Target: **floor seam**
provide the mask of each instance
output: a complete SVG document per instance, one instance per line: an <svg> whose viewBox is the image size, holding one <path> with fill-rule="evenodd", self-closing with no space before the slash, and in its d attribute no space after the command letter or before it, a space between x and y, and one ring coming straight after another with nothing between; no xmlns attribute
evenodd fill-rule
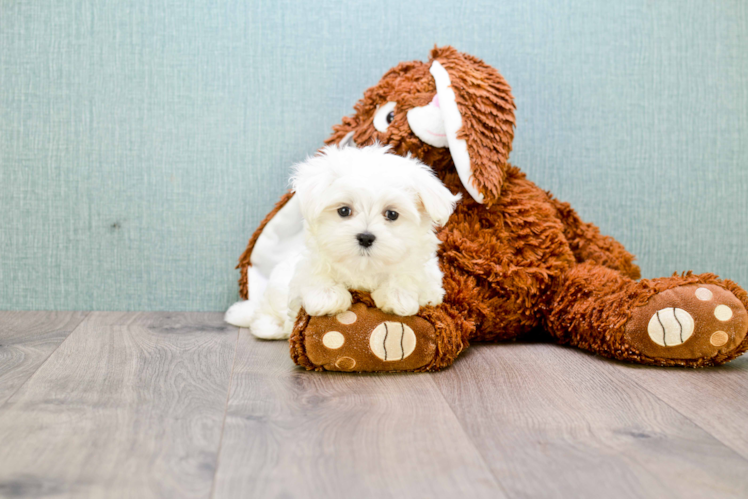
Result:
<svg viewBox="0 0 748 500"><path fill-rule="evenodd" d="M76 311L84 314L80 321L75 326L65 337L49 354L18 388L9 395L4 401L0 402L0 411L2 411L5 407L18 392L29 383L29 382L60 348L84 323L88 319L92 312L90 311Z"/></svg>
<svg viewBox="0 0 748 500"><path fill-rule="evenodd" d="M222 449L224 434L228 411L229 404L234 377L234 372L237 358L239 342L241 334L241 328L237 328L237 333L234 354L228 386L224 410L224 414L220 433L218 449L217 448L215 467L211 488L209 494L209 498L214 498L217 475L220 464L220 454Z"/></svg>
<svg viewBox="0 0 748 500"><path fill-rule="evenodd" d="M724 441L696 422L689 416L644 386L632 377L624 372L624 376L632 383L642 390L649 394L681 416L696 427L700 429L727 448L733 451L744 460L748 463L748 456L739 450L736 449L728 443Z"/></svg>
<svg viewBox="0 0 748 500"><path fill-rule="evenodd" d="M441 388L433 378L434 374L431 374L431 380L438 391L440 396L455 419L461 429L473 448L477 453L489 473L503 493L506 498L512 498L508 491L492 470L487 459L472 438L464 426L462 421L455 412L452 406L444 395ZM446 369L454 369L450 367Z"/></svg>

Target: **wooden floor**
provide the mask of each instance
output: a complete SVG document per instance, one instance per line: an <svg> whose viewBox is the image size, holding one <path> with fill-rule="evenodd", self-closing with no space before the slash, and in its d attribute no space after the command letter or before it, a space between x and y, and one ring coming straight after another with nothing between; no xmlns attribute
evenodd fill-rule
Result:
<svg viewBox="0 0 748 500"><path fill-rule="evenodd" d="M0 497L732 497L748 496L748 356L720 368L697 370L649 368L615 363L572 349L539 343L473 345L452 368L440 373L363 375L307 372L292 365L285 342L258 341L247 332L225 325L219 313L138 313L0 312Z"/></svg>

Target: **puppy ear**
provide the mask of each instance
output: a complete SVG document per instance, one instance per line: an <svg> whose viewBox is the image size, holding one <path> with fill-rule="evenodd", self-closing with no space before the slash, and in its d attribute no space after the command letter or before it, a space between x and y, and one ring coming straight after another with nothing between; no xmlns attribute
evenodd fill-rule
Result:
<svg viewBox="0 0 748 500"><path fill-rule="evenodd" d="M335 177L324 158L339 149L335 146L329 146L320 150L315 157L309 158L304 162L294 166L294 172L291 178L292 189L298 199L303 218L307 221L311 221L318 217L325 207L324 191L334 182Z"/></svg>
<svg viewBox="0 0 748 500"><path fill-rule="evenodd" d="M490 204L498 200L508 167L508 158L511 151L515 122L515 106L510 86L496 70L479 59L459 52L451 47L432 49L430 71L435 80L439 105L441 110L449 149L459 176L465 188L477 202Z"/></svg>
<svg viewBox="0 0 748 500"><path fill-rule="evenodd" d="M414 188L422 203L426 212L434 223L440 226L444 226L453 212L457 202L461 199L461 195L455 195L450 192L434 174L432 170L424 165L419 165L419 169L418 173L415 177L415 183Z"/></svg>

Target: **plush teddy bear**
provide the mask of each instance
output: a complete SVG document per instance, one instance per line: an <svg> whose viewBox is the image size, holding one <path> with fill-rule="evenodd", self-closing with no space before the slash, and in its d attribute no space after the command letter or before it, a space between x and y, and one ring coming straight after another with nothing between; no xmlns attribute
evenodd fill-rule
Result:
<svg viewBox="0 0 748 500"><path fill-rule="evenodd" d="M440 306L421 308L416 317L397 317L378 310L367 293L355 291L352 309L335 317L309 317L302 309L290 340L293 361L309 369L341 371L427 371L448 367L471 341L494 341L514 339L532 331L542 331L559 343L572 345L611 358L651 365L700 367L723 364L748 350L748 294L736 284L709 274L690 274L641 281L638 267L622 245L581 220L572 208L531 182L508 161L514 133L515 107L509 85L497 71L477 58L447 47L433 49L428 62L404 62L393 68L355 105L355 113L336 126L327 144L369 145L376 141L391 146L395 154L412 155L432 167L452 193L462 193L462 200L447 224L440 231L439 257L444 276L445 300ZM292 193L287 193L257 228L239 262L241 297L261 292L268 274L287 252L301 243L302 219Z"/></svg>

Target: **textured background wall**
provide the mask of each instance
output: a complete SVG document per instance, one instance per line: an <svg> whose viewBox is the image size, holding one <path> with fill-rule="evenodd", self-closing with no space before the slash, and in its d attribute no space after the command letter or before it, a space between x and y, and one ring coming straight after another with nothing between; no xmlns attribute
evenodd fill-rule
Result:
<svg viewBox="0 0 748 500"><path fill-rule="evenodd" d="M425 59L433 44L451 44L498 67L513 87L519 108L513 161L541 186L551 190L637 254L647 278L687 269L715 272L748 285L748 6L745 1L476 1L287 1L224 2L2 1L0 13L0 309L134 309L221 310L237 298L235 263L253 229L283 191L289 166L314 151L366 88L400 60Z"/></svg>

